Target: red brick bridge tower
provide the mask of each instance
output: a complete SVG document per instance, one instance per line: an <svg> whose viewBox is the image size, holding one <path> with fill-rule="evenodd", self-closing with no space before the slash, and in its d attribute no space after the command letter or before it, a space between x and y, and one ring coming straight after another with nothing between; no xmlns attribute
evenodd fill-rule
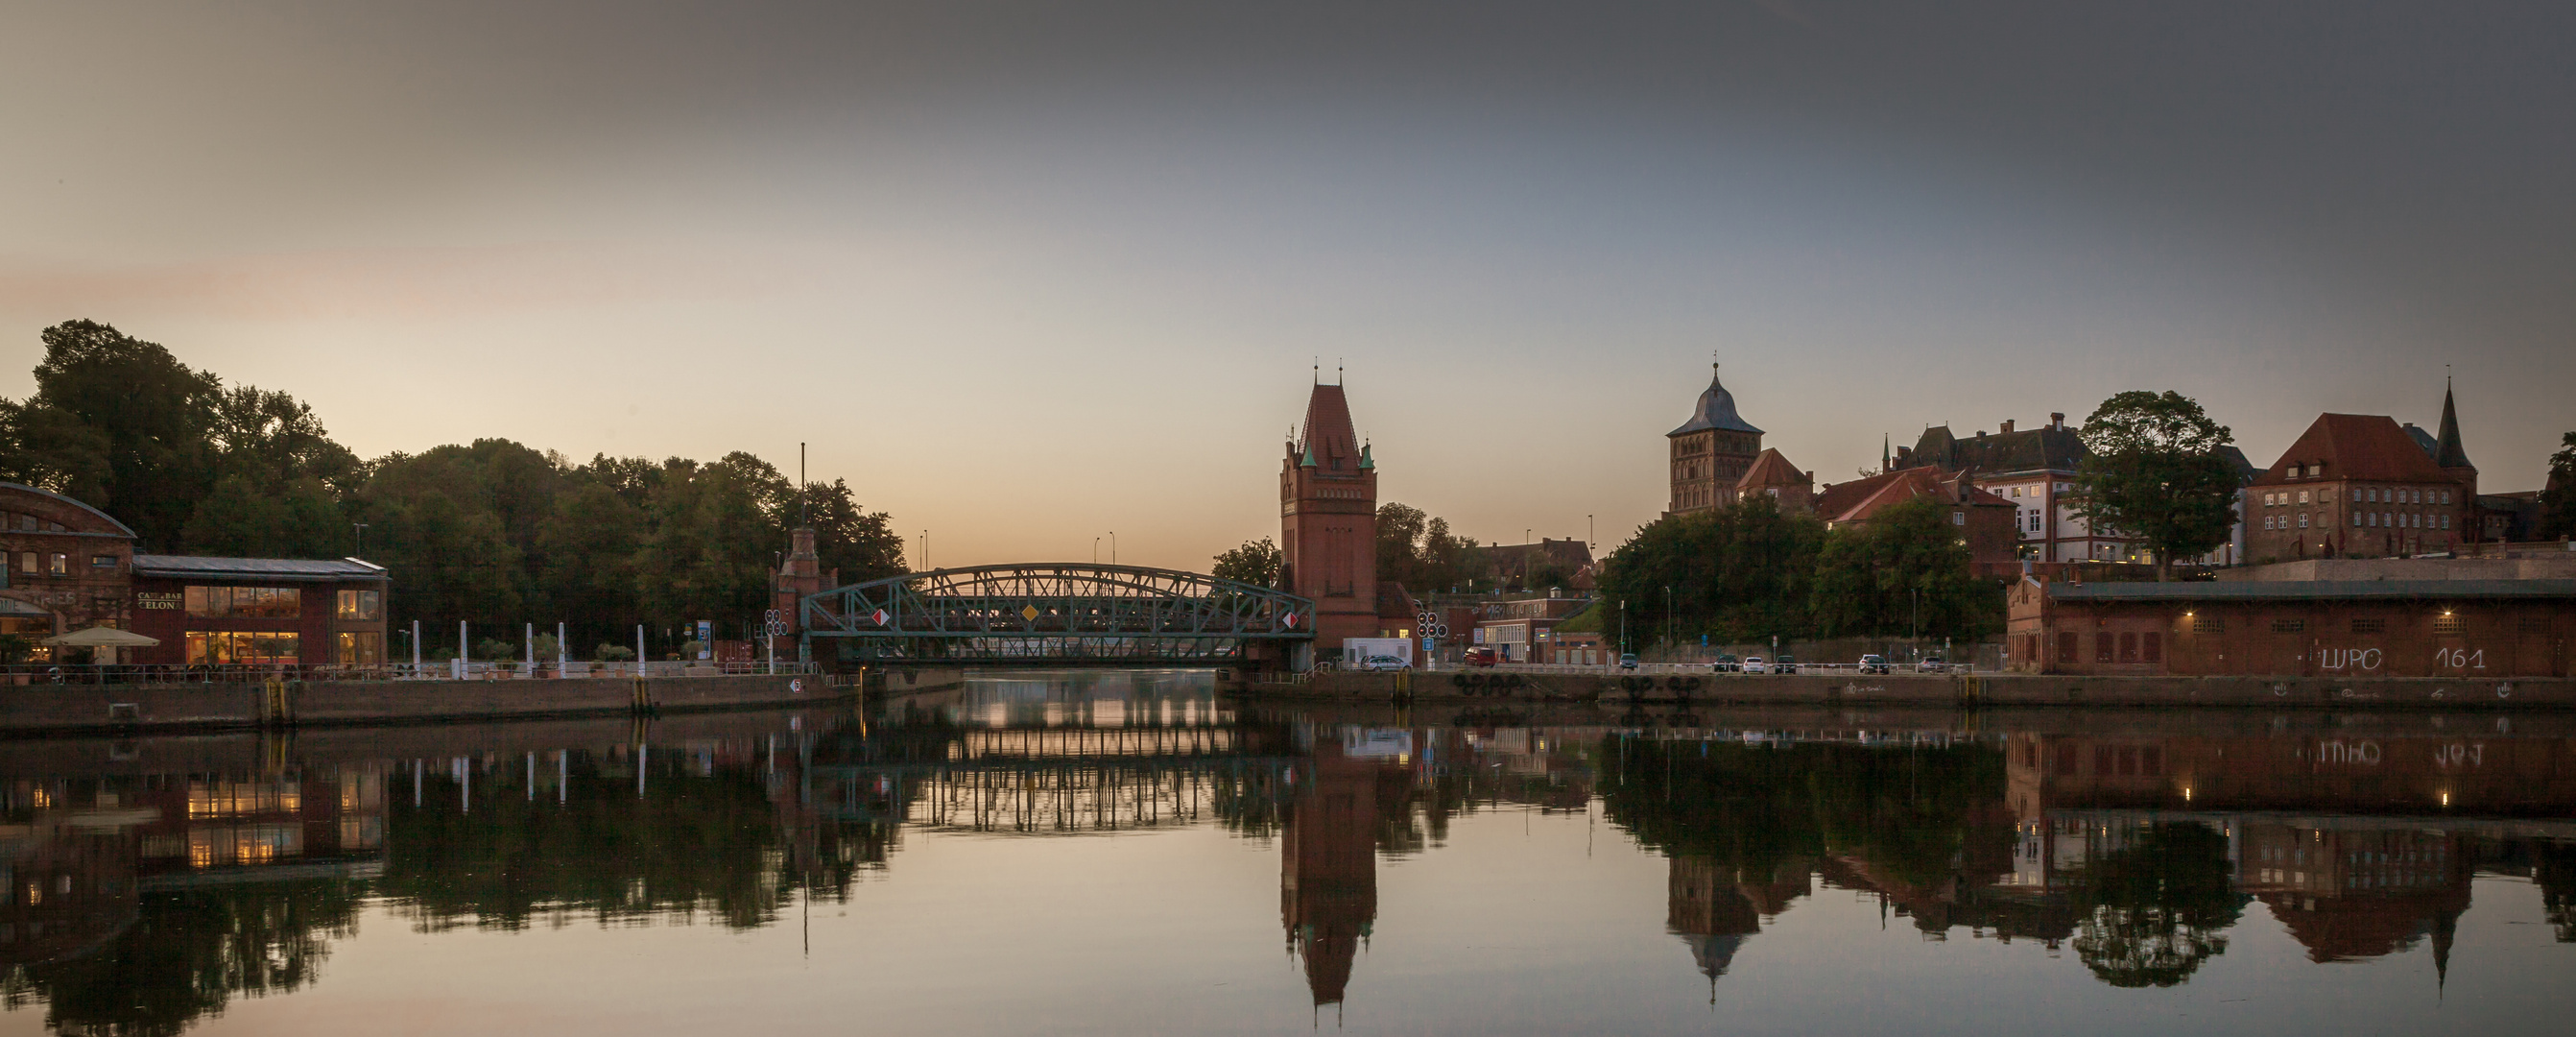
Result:
<svg viewBox="0 0 2576 1037"><path fill-rule="evenodd" d="M1297 439L1287 443L1281 478L1283 566L1280 581L1285 590L1316 602L1315 649L1321 659L1340 655L1344 639L1374 637L1378 631L1375 550L1376 468L1368 446L1358 441L1342 386L1316 384L1312 390L1303 428Z"/></svg>

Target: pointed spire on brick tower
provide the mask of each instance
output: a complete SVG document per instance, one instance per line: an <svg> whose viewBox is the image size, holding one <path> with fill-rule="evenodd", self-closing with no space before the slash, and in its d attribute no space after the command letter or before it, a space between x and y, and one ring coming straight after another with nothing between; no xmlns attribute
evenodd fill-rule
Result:
<svg viewBox="0 0 2576 1037"><path fill-rule="evenodd" d="M1305 419L1281 477L1283 583L1290 592L1314 602L1314 649L1328 658L1340 655L1343 640L1377 636L1375 516L1378 471L1371 447L1358 441L1343 386L1317 384L1311 388Z"/></svg>
<svg viewBox="0 0 2576 1037"><path fill-rule="evenodd" d="M2474 471L2475 467L2465 455L2458 426L2454 397L2450 380L2446 376L2445 396L2437 441L2436 464L2445 469L2464 468Z"/></svg>

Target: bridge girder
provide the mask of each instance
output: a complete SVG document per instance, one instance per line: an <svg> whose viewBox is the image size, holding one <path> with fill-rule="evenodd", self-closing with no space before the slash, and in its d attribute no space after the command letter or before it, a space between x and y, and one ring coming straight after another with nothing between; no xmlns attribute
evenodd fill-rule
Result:
<svg viewBox="0 0 2576 1037"><path fill-rule="evenodd" d="M1241 658L1251 643L1310 641L1313 606L1310 600L1276 590L1191 572L1134 566L1069 563L1016 563L926 571L827 590L801 599L798 622L806 637L838 639L857 660L948 662L1182 661L1227 662Z"/></svg>

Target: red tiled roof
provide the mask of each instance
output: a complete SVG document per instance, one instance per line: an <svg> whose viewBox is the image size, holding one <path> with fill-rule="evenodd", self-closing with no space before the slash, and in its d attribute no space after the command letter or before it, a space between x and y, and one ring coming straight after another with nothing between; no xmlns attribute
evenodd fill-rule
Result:
<svg viewBox="0 0 2576 1037"><path fill-rule="evenodd" d="M1928 496L1950 504L1964 503L1976 506L2014 507L2008 500L1969 485L1964 476L1946 478L1936 469L1918 466L1835 487L1820 499L1817 513L1831 523L1865 521L1887 507ZM1848 487L1868 487L1865 495L1844 493ZM1828 500L1842 505L1838 508L1828 505Z"/></svg>
<svg viewBox="0 0 2576 1037"><path fill-rule="evenodd" d="M1304 425L1297 446L1298 450L1313 455L1322 476L1350 476L1358 474L1362 447L1355 432L1347 401L1341 385L1313 385Z"/></svg>
<svg viewBox="0 0 2576 1037"><path fill-rule="evenodd" d="M1882 488L1896 480L1917 477L1909 474L1917 472L1937 476L1937 472L1928 468L1902 469L1843 483L1829 485L1821 489L1815 502L1815 514L1830 520L1843 514L1878 492Z"/></svg>
<svg viewBox="0 0 2576 1037"><path fill-rule="evenodd" d="M2253 485L2275 485L2291 481L2290 466L2323 462L2321 479L2405 482L2446 482L2453 481L2397 422L2386 415L2322 414L2265 473L2256 479Z"/></svg>
<svg viewBox="0 0 2576 1037"><path fill-rule="evenodd" d="M1810 482L1808 475L1793 465L1775 448L1765 448L1735 484L1739 488L1768 486L1804 485Z"/></svg>

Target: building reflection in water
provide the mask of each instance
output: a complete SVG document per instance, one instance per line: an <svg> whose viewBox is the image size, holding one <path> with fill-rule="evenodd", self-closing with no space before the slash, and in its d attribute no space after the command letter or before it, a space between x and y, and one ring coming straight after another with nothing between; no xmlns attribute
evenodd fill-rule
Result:
<svg viewBox="0 0 2576 1037"><path fill-rule="evenodd" d="M1927 939L2033 940L2117 986L2176 986L2228 950L2230 931L2254 909L2276 918L2315 962L2369 960L2428 945L2442 983L2476 875L2517 875L2536 882L2557 939L2576 940L2576 741L2502 733L2474 738L2261 732L2235 736L1551 727L1459 717L1444 725L1236 715L1200 676L1076 675L975 683L866 717L819 715L405 734L413 750L385 758L244 737L230 766L33 766L0 780L0 995L13 1007L41 1004L63 1031L176 1032L240 995L298 990L374 902L420 931L569 924L572 920L709 919L733 929L772 925L796 902L843 901L863 873L887 869L905 828L1052 838L1213 823L1250 840L1277 840L1283 937L1318 1009L1351 997L1379 914L1378 859L1439 852L1455 819L1480 811L1593 812L1666 860L1666 921L1717 998L1722 977L1762 947L1761 932L1821 888L1864 892Z"/></svg>

